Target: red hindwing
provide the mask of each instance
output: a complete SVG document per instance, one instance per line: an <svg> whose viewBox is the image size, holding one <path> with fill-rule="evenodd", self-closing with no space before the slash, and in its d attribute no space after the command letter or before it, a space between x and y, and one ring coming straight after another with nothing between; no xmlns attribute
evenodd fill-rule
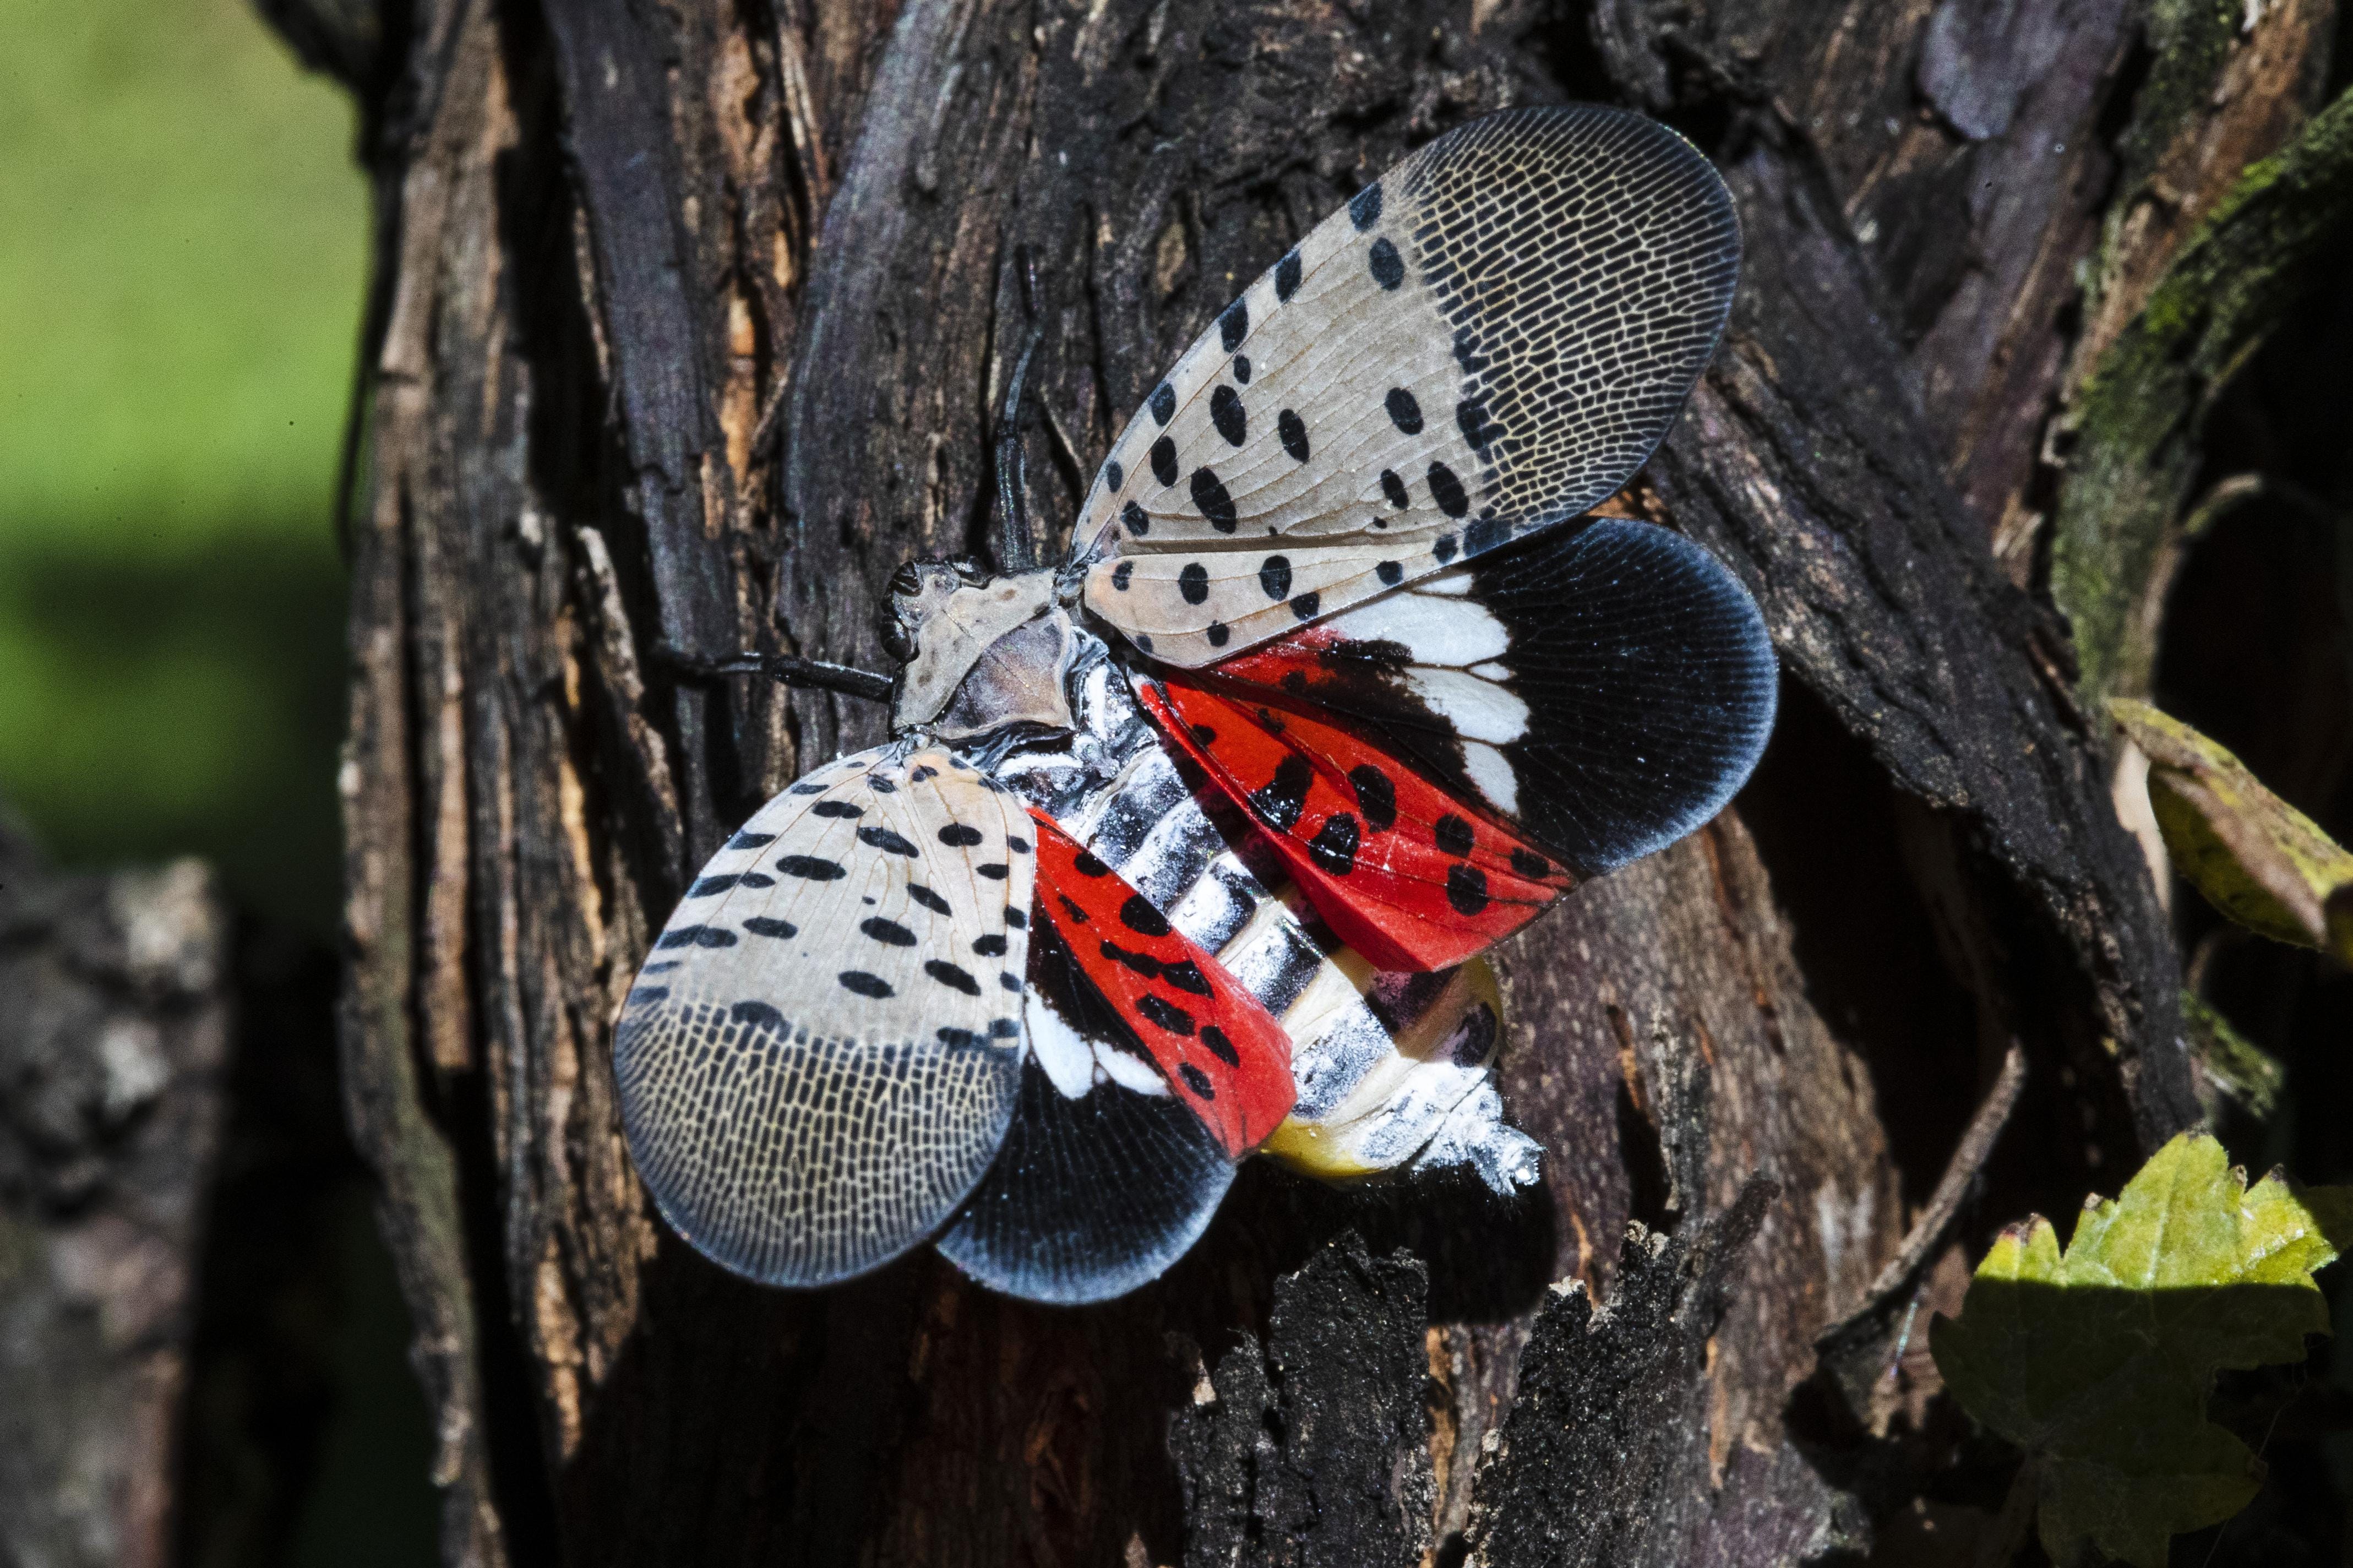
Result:
<svg viewBox="0 0 2353 1568"><path fill-rule="evenodd" d="M1293 707L1229 696L1168 671L1142 691L1144 705L1166 735L1250 815L1316 910L1340 937L1382 971L1429 971L1454 965L1511 935L1574 884L1574 877L1530 844L1431 782L1356 730Z"/></svg>
<svg viewBox="0 0 2353 1568"><path fill-rule="evenodd" d="M1073 958L1151 1057L1163 1077L1237 1158L1262 1142L1291 1111L1296 1100L1288 1037L1273 1016L1208 952L1172 927L1164 914L1047 816L1032 809L1039 826L1036 908L1053 926Z"/></svg>

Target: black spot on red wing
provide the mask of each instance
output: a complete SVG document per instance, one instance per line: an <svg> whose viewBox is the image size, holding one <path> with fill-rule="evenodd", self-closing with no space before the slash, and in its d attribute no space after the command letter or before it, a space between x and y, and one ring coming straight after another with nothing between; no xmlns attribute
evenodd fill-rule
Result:
<svg viewBox="0 0 2353 1568"><path fill-rule="evenodd" d="M1149 452L1149 458L1155 478L1164 486L1174 485L1178 472L1176 448L1173 438L1165 436L1155 440Z"/></svg>
<svg viewBox="0 0 2353 1568"><path fill-rule="evenodd" d="M1286 453L1295 461L1303 463L1310 459L1310 447L1303 421L1294 410L1287 408L1279 412L1277 427L1279 437Z"/></svg>
<svg viewBox="0 0 2353 1568"><path fill-rule="evenodd" d="M1111 868L1090 851L1082 849L1073 858L1073 866L1080 875L1092 879L1099 878L1108 874Z"/></svg>
<svg viewBox="0 0 2353 1568"><path fill-rule="evenodd" d="M1392 241L1384 237L1375 239L1370 250L1368 264L1371 276L1385 289L1394 290L1402 283L1405 269L1402 258Z"/></svg>
<svg viewBox="0 0 2353 1568"><path fill-rule="evenodd" d="M926 887L920 884L909 883L905 889L911 900L920 906L940 914L953 914L953 907L945 898Z"/></svg>
<svg viewBox="0 0 2353 1568"><path fill-rule="evenodd" d="M980 830L968 825L957 823L949 823L939 829L937 836L943 845L952 847L967 847L978 845L984 840Z"/></svg>
<svg viewBox="0 0 2353 1568"><path fill-rule="evenodd" d="M1460 479L1446 464L1433 461L1430 467L1428 478L1432 498L1446 515L1459 519L1468 512L1469 498Z"/></svg>
<svg viewBox="0 0 2353 1568"><path fill-rule="evenodd" d="M1514 871L1525 879L1535 879L1550 877L1554 868L1546 858L1525 848L1515 847L1511 852L1510 860Z"/></svg>
<svg viewBox="0 0 2353 1568"><path fill-rule="evenodd" d="M1161 966L1161 979L1173 989L1205 996L1214 994L1209 981L1194 960L1189 958Z"/></svg>
<svg viewBox="0 0 2353 1568"><path fill-rule="evenodd" d="M1170 1034L1190 1037L1195 1031L1195 1020L1189 1013L1155 994L1145 992L1137 998L1136 1010L1146 1019Z"/></svg>
<svg viewBox="0 0 2353 1568"><path fill-rule="evenodd" d="M1392 387L1385 396L1385 408L1393 424L1402 434L1412 435L1419 433L1423 427L1423 418L1417 400L1409 390L1400 387Z"/></svg>
<svg viewBox="0 0 2353 1568"><path fill-rule="evenodd" d="M1452 534L1441 535L1433 544L1432 554L1441 565L1451 563L1455 557L1459 549L1458 542Z"/></svg>
<svg viewBox="0 0 2353 1568"><path fill-rule="evenodd" d="M1384 771L1368 763L1355 767L1348 775L1366 821L1375 831L1386 831L1393 827L1397 818L1395 783Z"/></svg>
<svg viewBox="0 0 2353 1568"><path fill-rule="evenodd" d="M1217 1025L1206 1025L1200 1030L1199 1038L1208 1050L1229 1067L1239 1068L1240 1064L1238 1053L1224 1031Z"/></svg>
<svg viewBox="0 0 2353 1568"><path fill-rule="evenodd" d="M789 921L763 916L747 917L742 923L744 929L753 934L776 939L788 939L797 934L797 928Z"/></svg>
<svg viewBox="0 0 2353 1568"><path fill-rule="evenodd" d="M1409 494L1404 482L1393 470L1384 469L1378 478L1384 496L1394 509L1404 510L1409 506L1410 500Z"/></svg>
<svg viewBox="0 0 2353 1568"><path fill-rule="evenodd" d="M1099 952L1107 961L1120 964L1148 980L1161 978L1162 967L1158 961L1148 954L1127 950L1107 939L1100 943Z"/></svg>
<svg viewBox="0 0 2353 1568"><path fill-rule="evenodd" d="M1008 940L1002 933L990 933L976 938L970 946L976 954L986 957L1002 957L1008 952Z"/></svg>
<svg viewBox="0 0 2353 1568"><path fill-rule="evenodd" d="M1320 612L1320 593L1312 591L1296 596L1290 604L1296 617L1303 622L1314 619Z"/></svg>
<svg viewBox="0 0 2353 1568"><path fill-rule="evenodd" d="M1229 639L1229 629L1223 622L1212 622L1205 630L1205 636L1211 647L1223 647Z"/></svg>
<svg viewBox="0 0 2353 1568"><path fill-rule="evenodd" d="M1114 567L1110 578L1114 591L1127 592L1133 573L1134 562L1123 559Z"/></svg>
<svg viewBox="0 0 2353 1568"><path fill-rule="evenodd" d="M1206 1074L1189 1063L1179 1063L1177 1070L1179 1075L1195 1095L1205 1100L1213 1100L1215 1097L1214 1086Z"/></svg>
<svg viewBox="0 0 2353 1568"><path fill-rule="evenodd" d="M1336 813L1327 819L1308 845L1311 858L1317 867L1332 876L1345 876L1352 872L1360 839L1359 825L1355 817L1344 813Z"/></svg>
<svg viewBox="0 0 2353 1568"><path fill-rule="evenodd" d="M1114 493L1124 486L1125 477L1124 468L1115 458L1106 463L1104 477L1107 488Z"/></svg>
<svg viewBox="0 0 2353 1568"><path fill-rule="evenodd" d="M776 835L745 830L737 832L723 847L729 849L754 849L765 847L774 841Z"/></svg>
<svg viewBox="0 0 2353 1568"><path fill-rule="evenodd" d="M1376 570L1377 578L1385 585L1393 587L1401 583L1404 574L1402 565L1393 560L1377 563Z"/></svg>
<svg viewBox="0 0 2353 1568"><path fill-rule="evenodd" d="M1251 793L1249 803L1255 814L1278 831L1288 832L1298 821L1313 775L1313 766L1305 757L1293 752L1282 758L1271 782Z"/></svg>
<svg viewBox="0 0 2353 1568"><path fill-rule="evenodd" d="M1284 256L1277 264L1274 279L1274 289L1279 301L1287 301L1297 289L1302 278L1302 264L1298 250L1294 248Z"/></svg>
<svg viewBox="0 0 2353 1568"><path fill-rule="evenodd" d="M1155 387L1148 399L1148 407L1156 424L1165 427L1173 416L1176 406L1176 399L1172 385L1165 382Z"/></svg>
<svg viewBox="0 0 2353 1568"><path fill-rule="evenodd" d="M846 875L846 868L838 862L821 858L800 855L787 855L775 863L775 868L783 874L815 881L828 881L839 879Z"/></svg>
<svg viewBox="0 0 2353 1568"><path fill-rule="evenodd" d="M1120 921L1131 930L1146 936L1156 938L1167 936L1172 929L1166 916L1155 907L1139 894L1129 896L1119 910Z"/></svg>
<svg viewBox="0 0 2353 1568"><path fill-rule="evenodd" d="M891 946L911 947L916 944L917 937L909 928L881 917L870 917L860 922L860 931L871 939Z"/></svg>
<svg viewBox="0 0 2353 1568"><path fill-rule="evenodd" d="M1205 467L1195 470L1189 481L1189 489L1195 504L1213 528L1223 533L1232 533L1237 526L1237 511L1229 494L1213 471Z"/></svg>
<svg viewBox="0 0 2353 1568"><path fill-rule="evenodd" d="M734 945L738 940L734 933L721 928L701 925L680 928L664 932L655 944L658 949L670 950L690 947L708 949L722 948Z"/></svg>
<svg viewBox="0 0 2353 1568"><path fill-rule="evenodd" d="M893 830L877 826L869 826L859 829L857 836L860 842L883 852L912 858L920 854L915 845Z"/></svg>
<svg viewBox="0 0 2353 1568"><path fill-rule="evenodd" d="M1383 206L1383 192L1379 182L1367 185L1349 200L1348 210L1353 226L1360 233L1366 231L1378 221Z"/></svg>
<svg viewBox="0 0 2353 1568"><path fill-rule="evenodd" d="M1131 535L1141 538L1147 535L1150 529L1150 518L1138 502L1132 500L1124 504L1121 515L1122 520Z"/></svg>
<svg viewBox="0 0 2353 1568"><path fill-rule="evenodd" d="M1204 723L1192 723L1187 725L1187 732L1196 743L1206 749L1214 744L1218 732L1210 726Z"/></svg>
<svg viewBox="0 0 2353 1568"><path fill-rule="evenodd" d="M1066 894L1057 894L1058 900L1061 905L1068 918L1075 924L1087 924L1089 918L1082 907Z"/></svg>
<svg viewBox="0 0 2353 1568"><path fill-rule="evenodd" d="M981 988L976 979L967 971L949 961L935 958L927 960L923 963L924 972L936 982L965 994L978 996Z"/></svg>
<svg viewBox="0 0 2353 1568"><path fill-rule="evenodd" d="M1308 682L1304 672L1295 669L1284 671L1278 684L1284 692L1296 696L1304 696L1308 689Z"/></svg>
<svg viewBox="0 0 2353 1568"><path fill-rule="evenodd" d="M1180 595L1187 603L1196 605L1203 604L1208 596L1209 587L1208 574L1204 566L1198 562L1187 563L1181 570L1177 579Z"/></svg>
<svg viewBox="0 0 2353 1568"><path fill-rule="evenodd" d="M1221 347L1229 354L1238 349L1248 333L1250 321L1246 300L1238 297L1219 318Z"/></svg>
<svg viewBox="0 0 2353 1568"><path fill-rule="evenodd" d="M1266 558L1261 565L1258 575L1262 590L1270 599L1278 603L1289 596L1293 577L1291 562L1283 555L1273 555Z"/></svg>
<svg viewBox="0 0 2353 1568"><path fill-rule="evenodd" d="M1240 396L1232 387L1221 384L1213 390L1210 401L1211 418L1214 427L1229 445L1239 447L1244 444L1247 435L1247 417Z"/></svg>
<svg viewBox="0 0 2353 1568"><path fill-rule="evenodd" d="M1461 816L1451 813L1441 816L1433 826L1433 839L1438 847L1447 854L1459 858L1471 854L1474 842L1473 831L1469 822Z"/></svg>
<svg viewBox="0 0 2353 1568"><path fill-rule="evenodd" d="M987 879L999 881L1006 880L1009 876L1009 865L1000 862L976 864L973 868L976 875Z"/></svg>
<svg viewBox="0 0 2353 1568"><path fill-rule="evenodd" d="M882 978L868 972L853 970L846 970L837 974L838 982L844 988L855 994L875 999L884 999L895 994L894 989Z"/></svg>
<svg viewBox="0 0 2353 1568"><path fill-rule="evenodd" d="M1458 911L1467 916L1474 916L1483 911L1490 902L1484 874L1476 867L1462 862L1450 868L1447 879L1447 893L1450 904Z"/></svg>
<svg viewBox="0 0 2353 1568"><path fill-rule="evenodd" d="M1006 924L1012 929L1026 929L1028 919L1026 911L1017 907L1008 906L1005 911Z"/></svg>

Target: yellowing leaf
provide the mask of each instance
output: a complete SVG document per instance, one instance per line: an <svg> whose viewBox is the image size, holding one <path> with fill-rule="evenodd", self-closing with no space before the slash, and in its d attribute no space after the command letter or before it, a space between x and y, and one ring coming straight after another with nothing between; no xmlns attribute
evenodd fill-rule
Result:
<svg viewBox="0 0 2353 1568"><path fill-rule="evenodd" d="M2311 1277L2353 1232L2353 1187L2302 1189L2277 1172L2250 1190L2213 1138L2184 1133L2158 1151L2116 1199L2089 1202L2063 1254L2052 1224L2037 1215L2005 1231L1978 1269L1958 1317L1932 1324L1932 1353L1947 1387L1977 1420L2023 1449L2039 1486L2041 1539L2052 1563L2073 1563L2085 1542L2138 1568L2163 1568L2168 1538L2229 1518L2256 1494L2261 1464L2238 1438L2204 1418L2215 1372L2302 1359L2305 1335L2328 1331L2325 1302Z"/></svg>
<svg viewBox="0 0 2353 1568"><path fill-rule="evenodd" d="M2148 785L2152 811L2175 866L2225 915L2259 933L2281 942L2325 949L2353 963L2353 857L2312 822L2269 790L2227 749L2147 703L2119 699L2106 704L2110 715L2150 760Z"/></svg>

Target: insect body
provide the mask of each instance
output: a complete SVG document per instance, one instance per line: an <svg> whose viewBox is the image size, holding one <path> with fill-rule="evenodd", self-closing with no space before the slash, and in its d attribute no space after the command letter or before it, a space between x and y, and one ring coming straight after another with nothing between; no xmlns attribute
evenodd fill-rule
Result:
<svg viewBox="0 0 2353 1568"><path fill-rule="evenodd" d="M756 1279L816 1286L867 1270L926 1239L989 1287L1048 1301L1108 1298L1155 1277L1198 1237L1244 1156L1260 1151L1327 1179L1461 1163L1503 1190L1535 1180L1535 1146L1504 1124L1489 1068L1503 1035L1500 1000L1481 954L1577 883L1679 838L1719 810L1754 766L1773 717L1775 662L1756 605L1714 557L1664 529L1586 515L1648 458L1715 348L1736 278L1738 235L1727 194L1704 159L1669 131L1614 110L1513 110L1440 138L1367 187L1254 282L1182 358L1112 447L1060 569L994 577L969 566L913 563L894 579L888 640L902 657L890 743L817 769L757 812L691 886L623 1006L615 1053L630 1149L666 1217L705 1254Z"/></svg>

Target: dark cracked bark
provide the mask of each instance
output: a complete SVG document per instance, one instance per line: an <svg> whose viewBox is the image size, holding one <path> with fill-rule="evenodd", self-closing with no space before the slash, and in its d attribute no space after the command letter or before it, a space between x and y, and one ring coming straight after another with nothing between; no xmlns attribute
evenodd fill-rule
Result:
<svg viewBox="0 0 2353 1568"><path fill-rule="evenodd" d="M346 1090L419 1331L417 1358L438 1416L448 1562L1235 1563L1535 1561L1561 1542L1598 1561L1760 1563L1861 1546L1950 1449L1887 1441L1891 1420L1929 1433L1933 1376L1892 1337L1907 1303L1948 1301L1953 1245L2034 1205L2055 1212L2196 1114L2178 1016L2179 965L2141 859L2109 810L2102 731L2076 705L2067 626L2027 583L2081 321L2077 263L2105 243L2144 275L2163 229L2109 235L2146 68L2130 5L1504 0L908 0L902 5L423 0L369 44L314 52L364 59L383 232L354 539ZM1109 1307L1056 1312L979 1294L928 1254L818 1296L759 1291L707 1266L656 1223L621 1149L607 1024L653 929L716 839L799 770L881 734L872 709L751 681L681 682L664 653L751 647L877 666L872 608L902 558L995 547L988 416L1028 328L1016 268L1035 262L1045 325L1024 462L1031 512L1060 525L1127 411L1193 332L1312 223L1411 145L1498 106L1574 98L1625 101L1668 118L1719 162L1740 204L1748 262L1730 338L1633 502L1725 554L1764 605L1787 670L1781 731L1736 808L1680 847L1587 889L1502 954L1514 1019L1505 1100L1547 1151L1544 1188L1515 1206L1444 1182L1336 1194L1250 1167L1204 1243L1159 1283ZM1905 1242L2014 1048L2026 1086L1976 1190ZM1638 1474L1588 1430L1617 1389L1644 1402ZM1806 1384L1831 1324L1839 1352L1903 1373ZM1824 1412L1810 1401L1884 1383L1902 1407ZM2243 46L2314 52L2326 29L2297 26Z"/></svg>

